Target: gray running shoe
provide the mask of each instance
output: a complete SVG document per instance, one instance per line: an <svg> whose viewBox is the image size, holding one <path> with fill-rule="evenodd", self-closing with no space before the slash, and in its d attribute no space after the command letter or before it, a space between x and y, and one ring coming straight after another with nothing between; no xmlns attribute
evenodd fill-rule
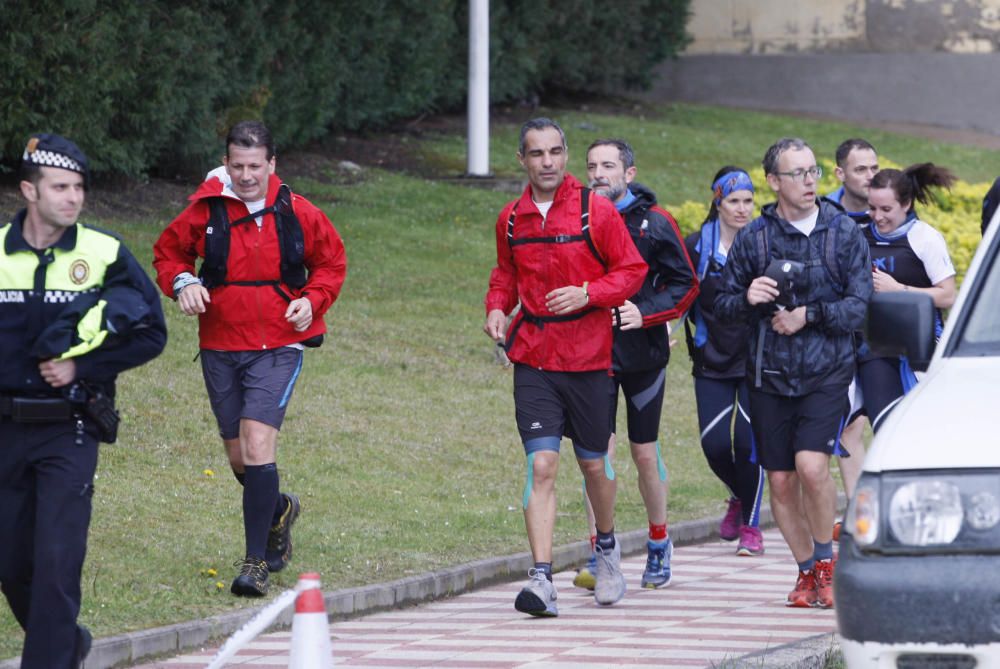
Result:
<svg viewBox="0 0 1000 669"><path fill-rule="evenodd" d="M519 593L515 600L515 610L539 617L552 617L559 616L556 603L557 595L554 584L548 580L545 574L531 567L528 572L529 582Z"/></svg>
<svg viewBox="0 0 1000 669"><path fill-rule="evenodd" d="M594 591L594 597L597 604L604 605L610 605L616 603L624 596L626 589L626 581L621 568L621 544L617 542L611 551L605 551L599 545L594 549L597 557L596 570L596 583Z"/></svg>

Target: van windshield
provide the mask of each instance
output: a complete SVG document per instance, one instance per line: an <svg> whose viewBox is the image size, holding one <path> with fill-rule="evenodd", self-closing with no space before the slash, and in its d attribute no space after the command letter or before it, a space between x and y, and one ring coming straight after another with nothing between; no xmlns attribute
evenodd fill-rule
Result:
<svg viewBox="0 0 1000 669"><path fill-rule="evenodd" d="M962 330L961 337L955 349L955 355L966 356L1000 355L1000 272L997 262L989 262L981 266L982 282L977 286L976 294L969 297L971 304L966 304L964 310L969 314ZM997 260L995 252L993 260Z"/></svg>

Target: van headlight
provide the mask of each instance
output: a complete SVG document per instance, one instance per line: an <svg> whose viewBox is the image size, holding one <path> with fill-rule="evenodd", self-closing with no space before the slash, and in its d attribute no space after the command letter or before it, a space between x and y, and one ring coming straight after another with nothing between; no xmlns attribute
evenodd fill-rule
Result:
<svg viewBox="0 0 1000 669"><path fill-rule="evenodd" d="M877 478L859 483L845 517L847 529L861 547L871 546L878 539L880 522L879 511L879 491Z"/></svg>
<svg viewBox="0 0 1000 669"><path fill-rule="evenodd" d="M986 490L974 494L970 498L965 513L966 522L975 530L988 530L996 526L1000 520L1000 501L996 495Z"/></svg>
<svg viewBox="0 0 1000 669"><path fill-rule="evenodd" d="M958 535L962 525L963 511L961 497L958 486L948 482L937 480L930 480L908 483L896 489L892 495L888 513L889 524L894 536L902 543L913 546L924 546L950 544Z"/></svg>
<svg viewBox="0 0 1000 669"><path fill-rule="evenodd" d="M1000 553L1000 469L980 470L942 470L887 472L880 475L865 473L858 484L845 516L844 530L850 534L861 551L902 552L924 551L935 552L979 552Z"/></svg>

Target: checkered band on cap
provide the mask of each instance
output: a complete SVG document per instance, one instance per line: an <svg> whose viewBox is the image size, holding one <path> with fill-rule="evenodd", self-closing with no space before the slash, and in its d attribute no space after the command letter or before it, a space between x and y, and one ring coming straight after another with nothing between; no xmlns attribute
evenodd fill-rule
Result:
<svg viewBox="0 0 1000 669"><path fill-rule="evenodd" d="M71 141L59 135L45 133L34 135L29 139L22 157L23 163L41 166L60 168L76 172L86 176L88 172L88 163L85 154Z"/></svg>
<svg viewBox="0 0 1000 669"><path fill-rule="evenodd" d="M22 159L28 162L42 166L56 167L82 173L85 171L80 164L68 156L51 151L37 150L31 153L25 151Z"/></svg>

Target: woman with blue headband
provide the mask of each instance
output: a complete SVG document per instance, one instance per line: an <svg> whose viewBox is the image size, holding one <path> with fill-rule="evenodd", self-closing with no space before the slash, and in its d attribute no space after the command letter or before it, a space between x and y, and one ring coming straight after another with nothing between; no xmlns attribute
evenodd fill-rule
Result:
<svg viewBox="0 0 1000 669"><path fill-rule="evenodd" d="M747 557L764 553L763 539L758 526L764 483L763 473L755 458L748 409L749 404L746 377L746 361L749 325L719 323L713 312L713 305L729 250L737 233L752 220L754 208L754 187L747 171L727 165L717 173L712 183L713 199L709 213L700 230L687 237L686 244L701 285L701 292L685 323L689 353L692 360L701 443L709 466L729 491L728 509L720 525L720 536L726 540L739 540L737 553Z"/></svg>

